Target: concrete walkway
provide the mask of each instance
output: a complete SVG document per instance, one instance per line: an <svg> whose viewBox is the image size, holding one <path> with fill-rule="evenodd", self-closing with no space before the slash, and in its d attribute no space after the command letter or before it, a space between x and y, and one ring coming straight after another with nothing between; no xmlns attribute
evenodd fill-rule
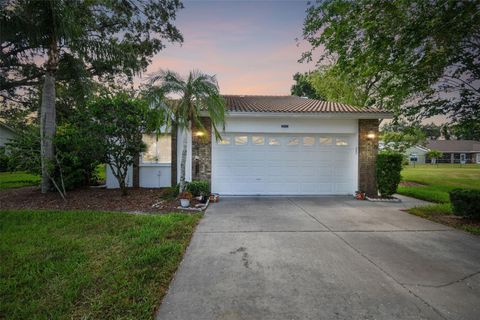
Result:
<svg viewBox="0 0 480 320"><path fill-rule="evenodd" d="M222 198L220 202L211 206L196 231L186 255L157 315L157 319L201 320L226 319L271 320L294 319L480 319L480 238L408 214L399 210L417 204L406 199L400 204L363 202L346 197L327 197L259 198Z"/></svg>

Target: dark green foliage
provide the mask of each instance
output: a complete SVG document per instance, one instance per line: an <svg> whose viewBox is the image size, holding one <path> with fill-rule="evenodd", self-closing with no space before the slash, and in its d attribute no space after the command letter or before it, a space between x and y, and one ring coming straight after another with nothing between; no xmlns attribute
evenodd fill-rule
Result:
<svg viewBox="0 0 480 320"><path fill-rule="evenodd" d="M453 123L458 123L470 119L478 123L480 119L480 110L478 106L479 88L477 84L480 79L480 65L478 57L480 53L479 38L480 20L478 16L479 6L478 1L454 1L434 0L430 1L408 0L403 1L363 0L350 1L340 0L312 1L308 9L303 30L304 39L311 45L311 49L303 55L302 59L307 61L318 58L312 54L317 52L320 57L319 65L332 63L354 83L362 85L369 99L371 105L388 109L400 115L415 117L429 117L436 114L447 115Z"/></svg>
<svg viewBox="0 0 480 320"><path fill-rule="evenodd" d="M449 192L451 204L452 204L453 212L457 215L462 216L475 217L480 218L480 190L470 189L454 189Z"/></svg>
<svg viewBox="0 0 480 320"><path fill-rule="evenodd" d="M318 94L315 89L312 85L310 81L310 76L307 72L303 74L298 72L293 75L294 83L291 88L291 94L295 96L303 97L307 97L313 99L317 99L324 100L323 97Z"/></svg>
<svg viewBox="0 0 480 320"><path fill-rule="evenodd" d="M142 133L147 131L148 120L150 111L145 100L132 98L126 93L119 93L113 96L109 95L99 97L89 103L83 113L85 117L93 119L90 126L90 130L96 135L102 146L102 150L105 157L105 161L110 167L119 184L122 194L126 194L127 190L126 180L128 167L134 164L134 159L137 155L145 150L146 146L142 139Z"/></svg>
<svg viewBox="0 0 480 320"><path fill-rule="evenodd" d="M66 190L70 190L75 188L89 185L96 180L96 166L102 162L104 158L101 142L92 132L88 130L88 124L82 121L78 121L73 124L65 124L59 127L54 141L54 145L56 150L56 161L49 164L51 177L59 185L63 184ZM25 171L32 174L39 175L41 171L40 154L40 141L39 132L37 127L31 127L20 134L6 145L10 156L9 167L13 170Z"/></svg>
<svg viewBox="0 0 480 320"><path fill-rule="evenodd" d="M0 147L0 172L5 172L9 170L9 163L10 157L6 154L5 149L5 147Z"/></svg>
<svg viewBox="0 0 480 320"><path fill-rule="evenodd" d="M401 175L403 156L401 153L389 152L382 152L377 155L376 170L377 183L378 189L380 194L387 197L393 195L396 191L401 179Z"/></svg>
<svg viewBox="0 0 480 320"><path fill-rule="evenodd" d="M165 189L162 195L162 198L167 199L173 199L177 198L177 197L179 193L179 184L177 184L177 185L173 187L169 187Z"/></svg>
<svg viewBox="0 0 480 320"><path fill-rule="evenodd" d="M210 193L210 185L208 181L206 180L195 180L187 184L186 190L190 192L195 196L208 196Z"/></svg>

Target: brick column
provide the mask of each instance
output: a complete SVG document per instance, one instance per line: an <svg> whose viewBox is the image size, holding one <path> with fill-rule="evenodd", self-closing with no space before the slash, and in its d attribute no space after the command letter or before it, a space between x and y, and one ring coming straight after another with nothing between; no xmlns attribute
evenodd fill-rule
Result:
<svg viewBox="0 0 480 320"><path fill-rule="evenodd" d="M359 190L364 192L368 195L378 195L376 177L376 158L378 151L378 131L379 123L378 119L361 119L357 122L359 126L358 131L359 135L358 148L358 178L359 176L358 186ZM375 134L375 138L370 139L366 136L371 132Z"/></svg>
<svg viewBox="0 0 480 320"><path fill-rule="evenodd" d="M211 122L210 118L206 117L202 117L201 120L204 129L192 128L192 180L206 180L211 182L211 166L212 134ZM196 134L200 129L203 135L198 135Z"/></svg>

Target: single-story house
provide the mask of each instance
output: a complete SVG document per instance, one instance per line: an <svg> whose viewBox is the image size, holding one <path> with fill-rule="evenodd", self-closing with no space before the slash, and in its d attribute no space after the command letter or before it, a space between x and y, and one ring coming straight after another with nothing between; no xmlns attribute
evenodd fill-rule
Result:
<svg viewBox="0 0 480 320"><path fill-rule="evenodd" d="M426 144L426 148L433 150L437 150L443 152L443 157L437 160L438 163L475 163L480 164L480 141L470 140L429 140ZM431 161L427 156L426 163L430 163Z"/></svg>
<svg viewBox="0 0 480 320"><path fill-rule="evenodd" d="M426 162L427 155L426 155L429 150L429 149L423 146L419 145L416 145L409 148L404 152L407 157L410 165L411 164L415 163L420 164L425 164Z"/></svg>
<svg viewBox="0 0 480 320"><path fill-rule="evenodd" d="M207 132L194 129L188 131L174 130L168 135L143 137L149 148L141 157L137 168L132 168L128 174L128 185L143 187L168 187L179 182L182 139L187 135L188 143L186 180L207 179L211 184L212 192L224 195L335 195L354 194L357 189L370 194L376 194L375 162L378 149L378 130L380 119L391 118L392 114L373 108L359 109L348 105L292 96L251 96L225 95L227 114L222 139L218 141L212 136L210 121L206 114L202 120ZM107 188L119 187L111 172L107 169Z"/></svg>
<svg viewBox="0 0 480 320"><path fill-rule="evenodd" d="M0 147L4 147L7 142L12 139L17 135L16 131L0 121Z"/></svg>

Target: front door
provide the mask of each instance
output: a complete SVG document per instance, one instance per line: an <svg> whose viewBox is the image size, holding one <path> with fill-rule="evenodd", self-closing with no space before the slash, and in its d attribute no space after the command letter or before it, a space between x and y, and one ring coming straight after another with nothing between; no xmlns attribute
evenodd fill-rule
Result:
<svg viewBox="0 0 480 320"><path fill-rule="evenodd" d="M479 164L480 164L480 153L477 153L476 156L476 163Z"/></svg>

